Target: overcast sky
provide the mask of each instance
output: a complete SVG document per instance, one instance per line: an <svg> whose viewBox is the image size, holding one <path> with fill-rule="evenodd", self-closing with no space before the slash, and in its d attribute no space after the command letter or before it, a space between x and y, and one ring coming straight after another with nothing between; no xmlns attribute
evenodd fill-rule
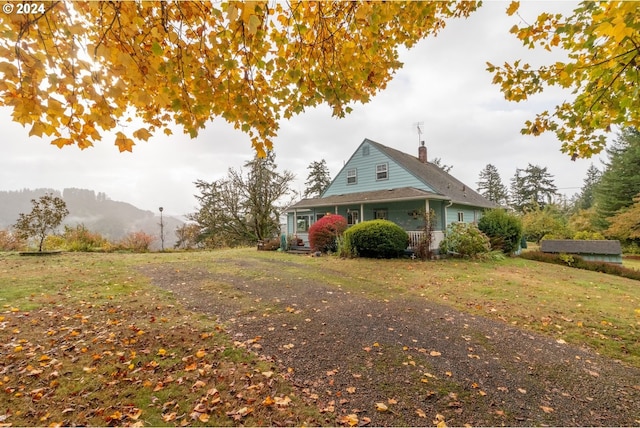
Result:
<svg viewBox="0 0 640 428"><path fill-rule="evenodd" d="M401 59L405 64L385 90L366 105L356 104L352 113L343 119L332 118L328 107L309 109L303 114L283 123L274 144L278 166L293 172L298 176L293 188L303 192L310 162L325 158L333 178L365 137L416 156L419 141L414 122L424 122L422 139L426 141L429 159L440 157L445 164L454 166L450 173L475 189L480 171L489 163L496 165L507 187L517 168L524 168L530 163L547 167L560 191L568 196L578 192L590 163L600 167L602 156L573 162L559 151L560 145L551 133L536 137L521 136L520 131L524 121L568 98L570 94L553 89L523 103L506 102L486 70L486 60L498 65L521 57L539 64L556 59L558 54L526 50L508 30L522 18L504 14L509 2L488 1L467 20L448 21L447 27L436 37L423 40L411 50L402 52ZM182 215L196 210L194 181L200 179L210 181L223 177L229 167L239 168L254 155L248 138L220 119L216 119L193 141L177 129L173 136L158 135L146 142L137 143L132 153L120 153L112 143L116 137L107 136L94 147L82 151L75 147L58 148L49 144L49 140L28 136L28 130L10 120L10 110L0 106L0 123L2 147L0 158L0 190L17 190L25 188L84 188L106 193L112 199L131 203L140 208L156 211L162 205L168 214ZM575 2L522 2L520 16L532 23L540 10L571 12Z"/></svg>

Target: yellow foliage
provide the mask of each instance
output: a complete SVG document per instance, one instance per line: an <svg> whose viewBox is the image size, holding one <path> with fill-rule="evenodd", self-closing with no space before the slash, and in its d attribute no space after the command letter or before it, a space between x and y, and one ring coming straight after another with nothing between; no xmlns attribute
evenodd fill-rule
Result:
<svg viewBox="0 0 640 428"><path fill-rule="evenodd" d="M62 1L45 3L45 14L24 15L10 14L0 21L0 104L13 108L13 120L30 127L30 136L55 136L51 142L59 147L75 144L82 148L91 146L106 132L116 132L115 144L120 151L131 151L137 140L148 140L158 128L170 135L169 125L178 124L194 138L210 119L220 117L248 134L257 153L265 155L278 131L278 122L322 103L329 105L335 116L341 117L350 111L350 103L365 103L388 83L395 71L403 65L397 60L400 46L410 47L423 38L438 32L449 18L468 16L477 6L476 2L382 2L304 1L280 2L257 1L235 2L188 1L178 2L82 2ZM119 125L137 118L146 125L131 135Z"/></svg>
<svg viewBox="0 0 640 428"><path fill-rule="evenodd" d="M515 25L511 30L527 48L540 47L547 50L560 47L568 53L568 61L535 68L528 64L506 63L502 67L487 63L487 70L494 74L493 83L499 85L507 100L520 102L542 91L548 86L557 86L570 89L576 94L572 101L559 104L552 112L541 112L532 120L527 121L521 132L525 134L536 135L549 131L555 133L561 144L561 150L573 158L588 157L601 151L605 147L607 133L611 132L613 124L622 127L640 127L640 110L636 108L638 97L637 90L630 89L637 87L637 70L640 63L640 51L636 42L640 37L640 16L635 2L614 1L604 2L582 1L570 16L565 17L559 14L542 13L533 24L522 27ZM517 11L518 2L512 2L506 12L510 15Z"/></svg>

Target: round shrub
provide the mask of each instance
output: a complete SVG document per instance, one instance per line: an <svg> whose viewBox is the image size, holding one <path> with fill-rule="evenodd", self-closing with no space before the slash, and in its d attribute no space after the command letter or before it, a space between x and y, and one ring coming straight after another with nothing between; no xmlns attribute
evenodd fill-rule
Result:
<svg viewBox="0 0 640 428"><path fill-rule="evenodd" d="M401 256L408 245L409 237L405 230L393 222L386 220L371 220L362 222L347 229L344 235L345 240L351 254L371 258L392 258Z"/></svg>
<svg viewBox="0 0 640 428"><path fill-rule="evenodd" d="M459 223L452 223L447 228L444 239L440 244L440 252L444 254L451 254L464 257L472 257L489 252L491 248L489 238L473 224Z"/></svg>
<svg viewBox="0 0 640 428"><path fill-rule="evenodd" d="M347 228L347 223L345 218L341 215L327 214L309 227L309 240L312 251L331 252L335 252L337 249L337 238L342 235Z"/></svg>
<svg viewBox="0 0 640 428"><path fill-rule="evenodd" d="M495 250L500 250L506 254L511 254L518 250L523 231L523 227L519 218L514 215L509 213L502 209L493 209L485 212L478 223L478 229L488 236L490 240L491 248Z"/></svg>

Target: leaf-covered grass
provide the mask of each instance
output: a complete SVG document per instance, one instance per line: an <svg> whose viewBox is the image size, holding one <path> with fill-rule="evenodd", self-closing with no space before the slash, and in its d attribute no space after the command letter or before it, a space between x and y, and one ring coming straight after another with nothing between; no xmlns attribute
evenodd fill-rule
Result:
<svg viewBox="0 0 640 428"><path fill-rule="evenodd" d="M202 284L246 307L247 314L259 303L236 295L228 285L219 285L215 279L229 275L271 281L310 280L379 300L392 300L397 298L424 299L551 336L560 341L589 346L605 355L640 367L640 287L635 280L521 259L507 259L499 262L342 259L335 257L312 257L243 249L210 252L147 254L65 254L41 258L20 257L16 254L0 254L0 403L2 422L17 425L237 425L322 424L318 409L305 405L291 389L286 376L271 362L261 360L249 350L260 348L260 337L231 340L212 315L196 314L182 307L179 297L153 286L141 270L154 265L180 270L198 269L212 279Z"/></svg>
<svg viewBox="0 0 640 428"><path fill-rule="evenodd" d="M10 254L0 254L0 344L0 403L2 422L18 426L51 425L235 425L279 425L290 419L298 424L314 423L314 409L306 408L290 391L288 383L270 362L261 360L247 350L259 343L259 337L243 342L233 342L213 318L189 313L173 297L151 286L135 267L151 263L178 263L189 258L183 255L77 254L43 258L28 258Z"/></svg>

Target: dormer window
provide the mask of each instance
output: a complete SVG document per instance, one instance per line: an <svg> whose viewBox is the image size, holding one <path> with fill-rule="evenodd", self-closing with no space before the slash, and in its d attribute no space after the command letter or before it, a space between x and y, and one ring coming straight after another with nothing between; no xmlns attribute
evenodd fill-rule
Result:
<svg viewBox="0 0 640 428"><path fill-rule="evenodd" d="M387 180L388 178L388 163L383 163L381 164L377 164L376 167L376 180Z"/></svg>
<svg viewBox="0 0 640 428"><path fill-rule="evenodd" d="M349 185L353 184L357 184L357 169L353 168L355 169L351 169L347 170L347 184Z"/></svg>

